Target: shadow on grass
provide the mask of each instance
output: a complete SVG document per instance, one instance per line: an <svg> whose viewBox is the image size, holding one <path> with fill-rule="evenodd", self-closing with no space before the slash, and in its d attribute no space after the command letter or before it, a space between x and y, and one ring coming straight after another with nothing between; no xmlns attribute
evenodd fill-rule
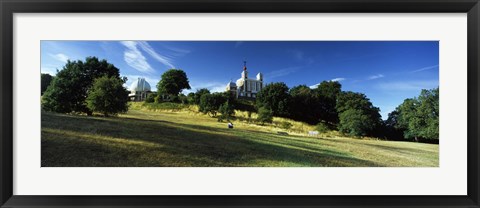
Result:
<svg viewBox="0 0 480 208"><path fill-rule="evenodd" d="M243 167L274 166L310 166L314 167L331 166L337 167L348 166L366 167L378 165L373 162L354 158L348 154L329 150L316 146L300 143L292 139L291 143L286 138L263 132L243 130L235 132L231 130L199 125L176 123L158 120L147 120L135 118L103 118L79 116L71 116L59 114L42 113L42 166L61 166L70 167L83 166L92 167L97 166L108 167L115 166L158 167L163 166L178 167L182 166L193 167L228 167L232 166ZM140 145L127 143L130 141L142 142L156 145ZM108 138L103 141L102 137ZM91 139L94 135L96 139Z"/></svg>
<svg viewBox="0 0 480 208"><path fill-rule="evenodd" d="M434 150L422 149L418 149L406 147L400 147L383 145L377 144L366 143L362 145L365 145L371 147L394 152L405 154L425 154L429 152L435 152ZM424 144L427 145L436 145L434 144ZM407 143L406 141L403 143Z"/></svg>

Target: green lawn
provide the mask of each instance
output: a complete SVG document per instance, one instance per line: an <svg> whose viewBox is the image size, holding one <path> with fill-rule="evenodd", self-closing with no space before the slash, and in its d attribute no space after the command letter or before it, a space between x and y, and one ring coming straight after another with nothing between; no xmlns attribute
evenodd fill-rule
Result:
<svg viewBox="0 0 480 208"><path fill-rule="evenodd" d="M43 167L59 166L70 167L112 167L116 166L155 167L167 166L172 167L228 167L232 166L245 167L296 167L300 166L315 167L339 167L350 166L359 167L382 166L439 167L439 145L404 142L382 141L339 137L321 137L317 138L298 135L279 135L276 129L235 121L235 129L226 129L226 123L220 123L214 118L186 111L172 112L156 112L138 108L116 117L92 117L42 112L42 150L41 161Z"/></svg>

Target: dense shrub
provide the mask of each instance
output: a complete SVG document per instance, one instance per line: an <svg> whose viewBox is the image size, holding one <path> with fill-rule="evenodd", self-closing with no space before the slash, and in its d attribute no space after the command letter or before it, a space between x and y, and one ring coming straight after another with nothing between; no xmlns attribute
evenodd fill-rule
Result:
<svg viewBox="0 0 480 208"><path fill-rule="evenodd" d="M145 100L146 103L151 103L155 102L155 97L156 99L157 95L156 93L152 93L148 94Z"/></svg>
<svg viewBox="0 0 480 208"><path fill-rule="evenodd" d="M234 107L228 100L220 106L218 110L218 111L221 115L218 117L218 121L222 121L225 120L230 121L233 117L235 113L234 108Z"/></svg>
<svg viewBox="0 0 480 208"><path fill-rule="evenodd" d="M329 131L330 130L328 125L326 123L322 122L318 123L315 127L315 130L319 132L320 133L325 133Z"/></svg>
<svg viewBox="0 0 480 208"><path fill-rule="evenodd" d="M264 107L260 107L258 111L258 114L257 121L261 123L262 125L266 123L272 123L273 121L273 112L269 109Z"/></svg>
<svg viewBox="0 0 480 208"><path fill-rule="evenodd" d="M280 123L280 127L287 130L291 128L293 126L290 122L284 121Z"/></svg>

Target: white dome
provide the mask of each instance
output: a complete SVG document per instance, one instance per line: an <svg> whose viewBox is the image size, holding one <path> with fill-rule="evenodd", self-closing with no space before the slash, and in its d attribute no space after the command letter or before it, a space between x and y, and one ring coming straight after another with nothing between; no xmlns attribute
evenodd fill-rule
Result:
<svg viewBox="0 0 480 208"><path fill-rule="evenodd" d="M232 87L236 87L236 84L234 82L230 81L227 85L227 86Z"/></svg>
<svg viewBox="0 0 480 208"><path fill-rule="evenodd" d="M241 78L237 80L236 83L237 87L240 87L244 85L244 80Z"/></svg>
<svg viewBox="0 0 480 208"><path fill-rule="evenodd" d="M151 88L149 83L143 78L139 78L131 84L130 89L131 92L140 92L151 91Z"/></svg>

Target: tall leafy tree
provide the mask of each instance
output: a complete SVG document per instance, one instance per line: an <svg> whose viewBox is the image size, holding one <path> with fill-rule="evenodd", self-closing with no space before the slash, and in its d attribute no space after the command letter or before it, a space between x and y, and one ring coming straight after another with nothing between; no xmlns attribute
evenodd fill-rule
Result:
<svg viewBox="0 0 480 208"><path fill-rule="evenodd" d="M318 100L317 103L317 109L316 111L320 114L318 119L326 122L332 124L336 124L339 122L338 113L336 109L337 98L341 92L341 84L336 81L323 81L313 90L316 95Z"/></svg>
<svg viewBox="0 0 480 208"><path fill-rule="evenodd" d="M203 89L198 89L193 96L193 100L194 104L200 104L200 99L202 95L206 94L210 94L210 91L206 88L201 88Z"/></svg>
<svg viewBox="0 0 480 208"><path fill-rule="evenodd" d="M348 135L353 136L367 136L374 128L376 124L374 120L365 112L359 109L350 108L340 113L339 131Z"/></svg>
<svg viewBox="0 0 480 208"><path fill-rule="evenodd" d="M336 108L339 114L339 123L338 127L341 132L354 136L375 136L375 130L381 127L381 117L379 113L379 108L375 107L365 95L361 93L349 92L343 92L338 95L337 101Z"/></svg>
<svg viewBox="0 0 480 208"><path fill-rule="evenodd" d="M431 139L439 139L439 88L429 90L423 90L418 98L420 105L418 111L424 121L425 125L422 130L420 135L424 138Z"/></svg>
<svg viewBox="0 0 480 208"><path fill-rule="evenodd" d="M161 79L157 84L158 96L165 96L170 98L174 96L178 96L179 93L184 89L191 89L190 85L189 84L188 78L186 74L183 70L179 69L171 69L166 71L166 72L162 74Z"/></svg>
<svg viewBox="0 0 480 208"><path fill-rule="evenodd" d="M315 124L319 122L321 116L321 112L319 112L319 99L314 94L312 89L305 85L299 85L291 88L289 92L291 96L290 115L292 119L306 122L311 124Z"/></svg>
<svg viewBox="0 0 480 208"><path fill-rule="evenodd" d="M195 93L193 92L191 92L187 94L187 99L189 104L196 104L198 103L195 103L194 98L195 100Z"/></svg>
<svg viewBox="0 0 480 208"><path fill-rule="evenodd" d="M105 76L118 78L120 79L119 69L112 64L107 62L106 60L100 60L95 57L87 57L85 61L77 60L79 61L68 61L64 67L57 73L56 77L52 82L50 87L48 87L43 96L43 107L45 110L58 112L62 113L79 112L90 114L92 113L90 109L88 109L85 100L89 90L92 86L95 79Z"/></svg>
<svg viewBox="0 0 480 208"><path fill-rule="evenodd" d="M409 139L414 138L417 142L420 138L427 139L431 139L435 140L439 138L439 88L429 90L422 90L420 96L417 98L406 99L403 103L396 108L396 110L398 113L396 127L403 130L405 138Z"/></svg>
<svg viewBox="0 0 480 208"><path fill-rule="evenodd" d="M42 73L41 76L41 95L43 95L43 94L46 90L49 85L50 85L52 80L53 80L53 76L52 76L49 74Z"/></svg>
<svg viewBox="0 0 480 208"><path fill-rule="evenodd" d="M290 96L288 87L285 83L281 82L276 82L278 83L273 83L265 86L257 95L256 100L256 106L258 110L263 107L271 110L274 116L289 116L289 109L291 97Z"/></svg>
<svg viewBox="0 0 480 208"><path fill-rule="evenodd" d="M98 112L104 114L104 116L115 115L119 113L127 112L128 108L128 92L123 86L124 80L114 77L104 76L95 80L93 85L91 89L89 90L87 99L86 100L88 108L93 112Z"/></svg>
<svg viewBox="0 0 480 208"><path fill-rule="evenodd" d="M399 114L397 120L398 120L396 125L397 129L404 129L404 137L407 138L415 138L416 141L418 141L419 134L421 127L421 122L420 118L417 114L417 110L418 106L419 105L418 100L409 98L410 99L405 99L403 103L396 108L396 110Z"/></svg>

